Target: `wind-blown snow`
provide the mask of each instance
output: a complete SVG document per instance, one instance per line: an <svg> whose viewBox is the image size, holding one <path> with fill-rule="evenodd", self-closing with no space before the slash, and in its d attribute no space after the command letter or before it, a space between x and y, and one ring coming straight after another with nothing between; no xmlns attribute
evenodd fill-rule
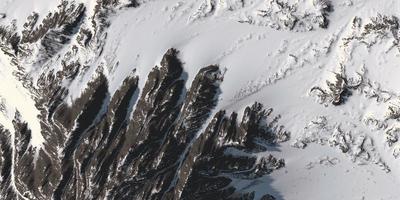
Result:
<svg viewBox="0 0 400 200"><path fill-rule="evenodd" d="M124 10L112 20L105 53L107 66L113 66L113 73L109 74L111 82L111 93L133 68L137 68L138 77L145 77L151 68L155 66L167 49L173 47L178 49L182 52L180 56L189 75L188 84L199 69L211 64L218 64L227 70L222 86L222 92L217 110L221 108L230 111L239 111L256 100L282 115L280 122L292 133L293 140L303 136L303 129L317 116L328 116L336 125L346 127L356 137L365 135L373 139L376 150L376 158L387 164L393 172L387 173L379 165L372 162L361 166L339 151L323 146L312 145L304 150L282 146L281 151L275 156L285 158L287 167L269 177L259 180L259 184L236 182L238 187L252 185L259 189L258 196L265 192L265 184L271 183L274 194L280 199L376 199L380 197L384 199L396 199L400 194L395 188L399 181L398 161L393 158L389 148L384 144L381 131L373 131L364 121L369 112L375 117L383 117L387 104L368 99L358 92L354 93L345 105L337 107L330 105L326 107L318 103L309 91L313 87L333 78L333 72L337 72L342 61L347 67L347 76L355 78L365 64L371 71L367 78L378 81L385 89L396 91L396 87L399 83L396 78L389 78L397 73L398 53L393 50L386 53L377 49L369 52L360 45L350 52L344 47L342 41L345 37L354 17L359 16L367 22L370 17L375 17L377 13L394 14L400 9L399 4L394 1L379 2L375 1L334 1L334 12L330 14L330 25L327 30L319 29L308 32L293 32L285 30L277 30L262 26L237 22L241 15L253 12L250 8L257 8L263 1L255 1L244 10L223 11L223 5L213 15L193 20L192 15L203 1L169 1L152 1L134 10ZM326 167L322 163L330 162L333 158L340 163ZM310 10L310 1L295 1L303 3ZM307 169L309 162L316 167ZM378 59L375 55L377 51L382 55ZM141 79L141 88L145 82ZM352 60L350 56L358 58Z"/></svg>
<svg viewBox="0 0 400 200"><path fill-rule="evenodd" d="M26 20L28 16L34 12L39 13L46 13L55 9L59 4L62 0L32 0L28 1L24 0L2 0L0 3L0 13L6 14L6 18L2 20L0 18L0 24L9 24L13 21L15 21L17 29L22 31L22 27ZM43 20L46 15L39 15L39 21Z"/></svg>
<svg viewBox="0 0 400 200"><path fill-rule="evenodd" d="M270 192L284 199L398 199L400 192L396 188L400 181L399 161L394 155L400 148L398 144L393 147L388 146L385 138L391 127L399 127L399 121L387 118L391 106L400 108L399 95L399 51L392 46L397 40L386 35L378 40L356 41L346 44L346 39L362 35L363 28L357 29L353 28L354 17L361 17L363 26L379 14L400 17L400 0L344 0L332 1L335 11L329 14L330 24L327 30L315 27L312 31L290 31L282 28L278 30L273 28L277 19L271 18L266 19L255 17L260 9L268 8L265 0L246 1L245 7L241 9L237 1L212 1L219 3L215 12L210 14L210 1L159 0L149 1L137 8L122 8L111 17L103 54L90 63L90 68L83 77L79 77L70 85L69 104L79 96L98 66L104 67L109 81L111 94L117 90L123 80L136 68L136 73L140 78L139 87L143 88L147 75L154 66L158 64L168 48L176 48L188 74L187 84L191 83L196 73L204 66L215 64L227 69L221 88L220 101L216 110L223 109L240 113L247 106L257 100L281 115L280 121L292 134L292 143L307 136L307 126L317 117L327 117L332 126L341 127L345 130L349 130L354 138L361 136L373 140L375 150L373 156L383 162L367 162L362 164L352 161L354 155L343 153L328 144L308 144L306 149L298 149L286 144L280 147L280 151L274 152L278 158L286 158L286 168L259 180L259 184L246 182L235 182L240 189L253 184L261 191L267 182L275 191ZM17 108L33 132L32 145L36 147L43 143L37 109L31 96L13 76L13 68L4 54L0 58L0 78L3 84L0 85L0 101L6 105L0 117L0 124L13 131L12 119ZM336 75L344 65L346 77L356 79L362 74L365 86L356 90L344 105L336 106L322 101L309 90L316 86L328 90L326 81L333 81ZM0 13L6 13L9 17L0 22L7 24L11 18L17 18L18 28L32 11L44 13L55 8L59 2L51 0L26 1L20 0L8 1L0 1ZM318 12L312 4L313 0L287 1L300 4L299 11ZM392 171L388 173L380 168L382 163L386 164ZM254 23L238 23L253 16ZM88 7L93 8L94 1L83 1ZM94 55L80 55L83 59ZM374 45L368 48L367 41ZM317 135L315 139L321 139L322 135Z"/></svg>
<svg viewBox="0 0 400 200"><path fill-rule="evenodd" d="M14 135L14 128L12 122L17 111L19 112L23 120L27 122L29 127L32 132L31 145L34 147L39 147L44 143L44 139L41 133L41 129L40 120L38 119L39 111L35 106L35 102L32 98L32 96L29 91L27 91L19 81L15 79L15 76L13 75L14 67L9 64L10 62L8 57L2 52L0 52L0 80L3 82L0 85L0 102L5 106L5 111L0 113L0 123Z"/></svg>

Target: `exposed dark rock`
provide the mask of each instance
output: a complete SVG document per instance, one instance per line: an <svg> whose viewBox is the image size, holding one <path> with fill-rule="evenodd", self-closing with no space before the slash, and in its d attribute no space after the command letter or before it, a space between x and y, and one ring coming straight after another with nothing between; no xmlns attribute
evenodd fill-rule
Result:
<svg viewBox="0 0 400 200"><path fill-rule="evenodd" d="M284 161L271 156L257 157L255 153L268 151L269 146L288 140L289 134L276 124L276 118L267 123L272 110L263 108L259 102L246 108L242 119L238 120L236 112L227 117L224 110L216 111L220 91L219 86L223 79L223 75L218 66L213 65L203 68L198 72L189 89L185 88L186 77L178 51L170 48L165 54L159 66L154 67L145 80L144 88L140 91L138 87L139 78L133 73L126 78L114 94L109 93L108 80L100 67L96 74L79 97L70 104L65 103L68 90L60 84L66 80L73 80L82 67L79 62L65 60L61 61L63 68L60 72L43 73L38 82L38 91L43 97L37 99L41 114L43 134L46 141L42 149L34 149L30 144L32 134L28 124L21 120L17 111L14 123L15 133L0 129L2 139L0 143L1 167L1 194L9 199L13 199L23 196L30 199L210 199L254 199L255 192L238 192L232 182L232 178L245 180L261 178L284 166ZM50 36L53 32L49 30L44 37ZM16 138L12 142L9 138Z"/></svg>

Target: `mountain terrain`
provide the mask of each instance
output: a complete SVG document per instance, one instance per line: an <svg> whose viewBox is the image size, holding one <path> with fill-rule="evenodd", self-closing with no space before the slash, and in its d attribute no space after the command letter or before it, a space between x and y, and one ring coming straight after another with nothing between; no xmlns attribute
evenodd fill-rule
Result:
<svg viewBox="0 0 400 200"><path fill-rule="evenodd" d="M0 0L0 199L58 200L65 199L173 199L297 200L302 199L397 200L400 196L397 187L400 183L400 89L398 76L400 72L400 1L390 0L137 0Z"/></svg>

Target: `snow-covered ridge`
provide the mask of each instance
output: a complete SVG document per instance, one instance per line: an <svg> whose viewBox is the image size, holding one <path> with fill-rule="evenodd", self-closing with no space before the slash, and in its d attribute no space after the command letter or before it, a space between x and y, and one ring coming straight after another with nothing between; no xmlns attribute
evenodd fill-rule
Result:
<svg viewBox="0 0 400 200"><path fill-rule="evenodd" d="M178 49L184 72L171 83L164 77L170 88L164 92L174 99L179 94L178 89L190 88L199 71L207 66L219 66L224 75L212 114L222 110L238 113L236 119L242 119L243 111L255 102L260 102L268 108L273 108L277 117L265 122L283 124L270 129L292 132L290 141L273 147L267 146L268 152L241 152L239 154L257 158L257 162L268 170L269 155L286 160L284 169L279 163L272 166L276 171L252 180L245 180L243 173L231 178L233 188L256 199L260 198L265 188L278 199L372 199L376 198L395 199L400 195L394 187L399 184L400 126L399 66L399 35L400 2L393 0L378 1L370 0L200 0L144 0L140 1L84 0L57 1L39 0L26 2L21 0L0 1L0 46L3 52L0 57L0 75L5 83L0 86L0 124L11 132L15 132L14 116L17 110L32 132L30 144L37 149L43 149L38 164L49 158L57 158L52 161L56 169L63 169L51 175L57 179L67 174L70 164L62 159L68 151L82 144L82 152L96 152L84 144L90 142L108 150L119 147L115 143L101 139L82 139L103 127L105 133L119 133L126 122L148 111L137 108L136 101L145 91L146 84L155 66L160 66L165 53L170 48ZM213 117L204 119L203 130L195 132L206 140L213 137L211 127L221 127L218 120L236 122L222 115ZM184 174L181 179L174 174L174 181L183 188L189 178ZM90 119L91 124L85 124L78 118L86 112L96 119ZM68 158L80 160L71 165L80 166L86 155L74 154ZM163 165L161 153L149 166L156 167ZM220 144L241 145L220 136ZM128 171L135 175L141 174L139 167L130 166ZM89 100L102 108L97 111L86 104ZM130 161L128 156L117 165L122 168ZM311 193L305 186L315 187L321 194ZM138 149L146 137L138 135L137 143ZM224 153L238 156L236 149L229 149ZM334 176L343 178L349 184L340 184ZM160 188L153 188L150 193L154 195L162 192ZM186 160L188 166L194 166L196 158ZM86 130L80 131L78 121L85 125ZM90 178L104 179L99 172ZM102 152L99 157L111 156L110 152ZM178 166L185 168L183 155ZM151 98L143 100L150 109ZM185 152L198 152L185 146ZM126 111L122 108L117 109L119 104L127 106ZM363 186L350 180L364 181ZM120 120L114 113L124 113ZM337 186L337 190L329 190L331 185ZM153 75L155 81L163 75ZM321 179L319 173L329 174ZM63 185L53 181L61 190ZM209 135L202 136L208 127ZM165 106L178 106L170 102ZM116 106L107 109L108 104ZM135 117L132 110L138 110ZM110 118L102 121L104 115ZM110 181L117 184L117 179Z"/></svg>
<svg viewBox="0 0 400 200"><path fill-rule="evenodd" d="M31 145L36 148L41 148L42 144L45 142L41 132L41 128L40 121L38 117L40 114L39 110L36 107L34 97L15 77L13 73L15 69L12 65L9 64L10 60L2 51L0 54L0 75L1 79L4 83L0 88L0 96L2 108L0 114L0 124L10 131L13 135L15 130L14 131L13 121L16 113L18 112L23 120L27 123L32 132Z"/></svg>

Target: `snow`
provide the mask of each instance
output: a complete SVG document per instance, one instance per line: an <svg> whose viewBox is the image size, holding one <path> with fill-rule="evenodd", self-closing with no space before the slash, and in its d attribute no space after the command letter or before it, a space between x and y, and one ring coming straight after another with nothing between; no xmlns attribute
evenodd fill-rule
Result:
<svg viewBox="0 0 400 200"><path fill-rule="evenodd" d="M314 145L302 150L281 149L285 152L286 167L283 169L271 174L271 188L276 190L275 194L282 199L290 200L303 199L352 199L350 200L377 199L394 200L398 198L398 193L396 188L399 183L397 177L388 175L377 167L368 165L356 165L341 155L329 148ZM324 162L327 157L332 161L330 163ZM262 190L262 184L258 185L259 190Z"/></svg>
<svg viewBox="0 0 400 200"><path fill-rule="evenodd" d="M79 96L87 83L94 75L98 66L103 66L110 83L110 95L116 91L124 79L136 69L135 75L140 76L139 87L143 88L147 75L153 67L159 64L164 53L170 48L178 49L188 76L187 89L199 70L208 65L217 64L227 70L221 85L222 94L216 110L225 109L229 112L235 111L241 114L245 107L257 101L274 109L274 114L282 116L279 123L292 133L292 140L282 145L279 152L274 152L275 157L286 159L286 167L267 176L255 187L261 192L267 191L265 183L270 184L273 193L280 199L397 199L400 193L396 188L400 181L399 161L392 155L395 147L389 147L385 141L384 134L387 127L399 126L399 121L387 119L388 107L396 103L399 98L399 50L390 46L395 40L390 37L384 38L369 50L362 42L356 41L347 46L343 43L345 38L360 34L363 30L354 30L351 25L354 17L361 17L363 25L370 22L370 17L376 17L378 13L399 16L400 2L395 0L378 1L374 0L343 0L333 1L335 11L329 14L330 24L328 29L321 29L315 26L313 31L304 31L276 30L272 24L279 19L266 19L255 17L258 10L267 6L264 0L245 1L245 8L239 8L237 1L219 1L216 13L210 13L210 0L206 1L159 0L147 2L138 8L122 8L111 17L102 58L92 58L98 55L85 52L78 58L90 64L90 69L76 81L69 85L71 93L68 100L70 104ZM362 165L352 162L349 156L328 145L311 144L304 149L298 149L291 146L292 141L305 135L304 128L318 116L326 116L331 124L340 125L351 131L354 137L362 135L372 139L378 156L393 170L388 174L373 162ZM0 117L0 124L13 131L12 121L16 108L20 112L24 120L28 122L33 133L32 145L38 147L44 142L37 116L39 112L36 108L30 94L12 75L13 67L8 65L8 58L0 56L0 77L6 85L0 85L0 94L7 108ZM346 76L355 78L358 72L364 75L370 86L355 90L344 105L338 106L320 104L317 97L309 92L313 86L326 87L326 81L333 79L333 72L339 72L341 64L346 68ZM30 12L46 13L56 7L59 2L51 0L24 1L20 0L1 0L0 5L0 13L5 13L7 17L0 20L0 24L9 24L15 17L19 28ZM300 4L299 11L318 12L310 0L297 0L291 2ZM251 24L237 22L249 16L258 21ZM59 69L59 63L56 59L50 66ZM80 1L93 8L94 1ZM237 181L237 188L249 184ZM327 166L319 163L328 163L332 160L337 163ZM383 126L377 126L369 121L375 121ZM374 95L381 96L383 100L377 100ZM32 71L39 67L34 65Z"/></svg>
<svg viewBox="0 0 400 200"><path fill-rule="evenodd" d="M22 27L26 20L28 16L34 12L39 13L47 13L45 14L39 15L39 21L42 21L49 11L54 10L59 4L62 0L32 0L28 1L22 0L2 0L0 3L0 13L6 14L5 20L0 20L0 24L10 24L14 20L16 20L16 25L18 30L22 30Z"/></svg>
<svg viewBox="0 0 400 200"><path fill-rule="evenodd" d="M391 168L392 172L386 173L373 163L359 166L346 156L337 150L326 146L312 145L304 150L295 149L286 145L276 157L285 159L287 163L286 168L273 173L265 179L272 179L271 185L281 199L360 199L364 198L369 199L393 199L400 194L395 188L399 181L398 161L394 159L377 131L373 132L361 119L370 112L375 117L383 116L377 112L387 109L386 105L372 101L358 93L354 94L344 106L338 107L320 105L309 93L311 87L325 82L339 66L338 60L350 59L341 46L341 41L345 34L353 17L359 15L363 17L374 16L378 13L393 13L398 6L370 1L353 2L353 7L345 1L335 2L335 12L331 14L331 27L327 30L318 29L311 32L302 32L278 31L267 27L238 23L235 16L240 15L241 10L224 13L223 6L213 15L192 20L192 14L196 12L201 2L179 1L151 1L134 10L130 9L123 10L111 20L111 25L105 48L105 66L116 66L109 75L111 93L116 90L120 82L136 67L140 80L140 87L143 87L144 80L151 68L158 64L166 50L172 47L182 51L180 56L189 75L187 84L190 84L199 69L211 64L218 64L227 70L222 86L221 101L218 106L229 111L241 111L256 100L268 107L274 108L274 113L283 115L280 121L292 134L292 138L300 137L305 126L317 116L328 115L331 121L340 124L355 124L361 133L371 136L374 140L380 156ZM349 74L356 71L366 62L370 74L369 78L378 82L387 90L396 90L396 78L387 78L387 72L396 70L396 54L391 52L384 57L385 68L375 67L374 52L369 52L361 49L351 56L358 58L350 63ZM305 169L306 165L325 155L341 160L338 164L330 167L316 166L312 169ZM256 1L246 12L259 5L263 1ZM259 188L260 192L265 192L265 188ZM238 95L239 91L243 91L243 95ZM258 187L267 187L261 183Z"/></svg>
<svg viewBox="0 0 400 200"><path fill-rule="evenodd" d="M32 130L32 136L30 143L38 153L44 141L41 131L40 121L38 118L39 112L35 106L35 103L28 91L24 88L20 82L16 80L13 74L13 68L9 63L9 58L2 52L0 52L0 80L4 82L0 86L0 104L3 109L0 109L0 125L1 125L10 132L10 137L12 153L11 178L11 185L21 199L26 199L18 189L16 185L14 169L15 165L17 150L15 144L16 139L15 136L15 130L12 121L14 120L14 116L17 111L19 112L23 120L28 123L28 127Z"/></svg>
<svg viewBox="0 0 400 200"><path fill-rule="evenodd" d="M32 95L23 86L16 78L13 74L14 67L9 64L10 62L9 58L2 52L0 52L0 80L3 82L0 85L0 96L4 105L7 111L0 113L0 122L3 126L14 134L14 128L12 123L16 110L20 113L23 120L28 123L29 128L31 129L32 133L31 145L35 148L40 148L44 141L44 139L41 133L41 128L40 121L37 117L41 114L35 105L35 101L32 99Z"/></svg>

